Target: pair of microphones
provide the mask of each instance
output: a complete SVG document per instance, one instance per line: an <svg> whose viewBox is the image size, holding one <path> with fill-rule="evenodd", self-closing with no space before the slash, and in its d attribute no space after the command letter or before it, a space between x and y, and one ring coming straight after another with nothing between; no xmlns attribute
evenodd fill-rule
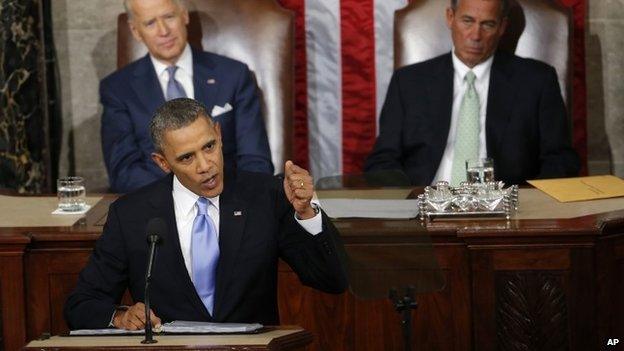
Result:
<svg viewBox="0 0 624 351"><path fill-rule="evenodd" d="M145 316L146 320L145 327L145 339L141 343L146 344L150 344L158 342L153 337L153 328L150 316L150 307L149 288L151 279L151 275L156 253L157 246L162 243L162 237L167 233L167 226L165 221L159 217L149 219L146 228L147 238L147 242L149 246L149 253L145 277L145 287L144 294Z"/></svg>

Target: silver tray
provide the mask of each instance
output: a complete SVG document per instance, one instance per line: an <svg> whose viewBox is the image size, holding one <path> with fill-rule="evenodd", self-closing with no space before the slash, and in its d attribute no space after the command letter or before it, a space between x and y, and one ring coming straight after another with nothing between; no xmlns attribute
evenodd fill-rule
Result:
<svg viewBox="0 0 624 351"><path fill-rule="evenodd" d="M485 184L473 184L463 183L458 187L450 187L447 182L438 182L435 187L425 187L425 193L418 196L419 202L419 216L422 222L435 219L482 218L504 218L509 220L514 212L517 211L519 205L518 190L518 186L515 185L505 188L503 182L493 182ZM435 203L445 203L449 202L443 210L436 210ZM492 209L487 208L483 203L489 202ZM461 210L462 200L465 208ZM468 206L466 206L466 199L468 199Z"/></svg>

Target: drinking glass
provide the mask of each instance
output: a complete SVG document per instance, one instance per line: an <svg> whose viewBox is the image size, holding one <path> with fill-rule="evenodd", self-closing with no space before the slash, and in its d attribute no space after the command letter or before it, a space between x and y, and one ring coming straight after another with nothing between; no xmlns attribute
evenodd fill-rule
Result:
<svg viewBox="0 0 624 351"><path fill-rule="evenodd" d="M83 210L86 205L85 199L86 191L83 177L71 176L73 177L62 177L57 180L57 185L58 207L62 210L68 212L78 212Z"/></svg>
<svg viewBox="0 0 624 351"><path fill-rule="evenodd" d="M474 159L470 159L466 160L466 178L469 183L486 183L494 181L494 173L493 160L490 158L478 158Z"/></svg>

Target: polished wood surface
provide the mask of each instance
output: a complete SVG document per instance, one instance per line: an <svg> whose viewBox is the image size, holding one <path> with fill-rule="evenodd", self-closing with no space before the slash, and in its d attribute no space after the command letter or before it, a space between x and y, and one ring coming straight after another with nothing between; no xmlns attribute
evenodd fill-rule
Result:
<svg viewBox="0 0 624 351"><path fill-rule="evenodd" d="M26 247L30 241L29 238L18 233L9 232L0 236L0 283L1 327L2 339L4 350L18 350L23 344L26 339L26 316L24 308L25 303L24 286L24 277L23 258Z"/></svg>
<svg viewBox="0 0 624 351"><path fill-rule="evenodd" d="M67 336L55 336L46 339L31 341L23 350L51 351L76 350L152 350L157 351L168 350L209 350L213 351L222 350L259 351L263 350L270 351L302 351L312 342L312 335L307 331L295 326L282 326L278 327L270 327L262 333L252 334L200 335L155 335L154 339L158 342L147 346L140 343L144 336L139 335L133 336L83 336L79 337Z"/></svg>
<svg viewBox="0 0 624 351"><path fill-rule="evenodd" d="M347 249L358 246L390 244L409 245L421 242L424 233L430 236L435 256L447 282L439 291L417 294L419 307L413 314L414 349L439 350L506 350L529 349L568 350L598 350L610 338L622 337L624 330L624 229L624 210L568 219L512 220L469 220L435 221L424 225L418 221L355 219L335 221ZM0 265L2 320L5 350L13 350L46 332L57 334L68 331L61 312L64 300L75 284L78 272L85 264L104 223L108 205L115 197L109 196L96 205L82 220L68 228L0 228L0 259L8 258L10 263ZM299 325L312 332L316 338L309 350L402 350L402 341L399 317L388 299L362 300L349 293L338 295L324 294L303 286L287 265L279 263L279 298L281 323Z"/></svg>

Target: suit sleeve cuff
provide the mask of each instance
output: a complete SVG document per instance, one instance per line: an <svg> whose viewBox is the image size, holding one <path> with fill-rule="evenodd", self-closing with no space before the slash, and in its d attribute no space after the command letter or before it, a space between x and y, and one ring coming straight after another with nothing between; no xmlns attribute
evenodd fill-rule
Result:
<svg viewBox="0 0 624 351"><path fill-rule="evenodd" d="M114 320L115 316L118 311L125 311L129 309L129 306L121 305L120 306L116 306L112 313L110 321L108 327L111 328L115 328L114 324Z"/></svg>

